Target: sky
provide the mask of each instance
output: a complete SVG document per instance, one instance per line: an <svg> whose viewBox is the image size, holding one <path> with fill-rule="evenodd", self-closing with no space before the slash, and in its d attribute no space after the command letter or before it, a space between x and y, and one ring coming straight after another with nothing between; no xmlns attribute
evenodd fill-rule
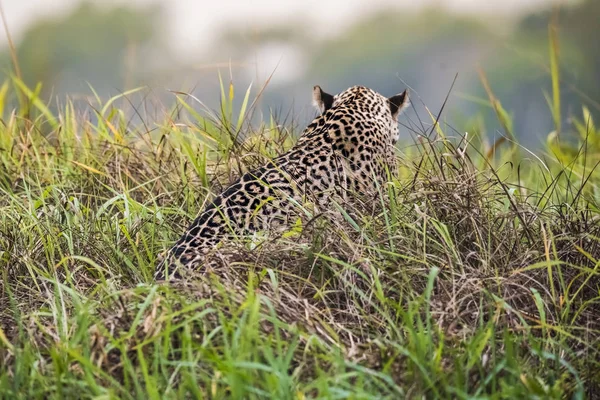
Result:
<svg viewBox="0 0 600 400"><path fill-rule="evenodd" d="M507 15L525 12L538 6L550 4L554 1L559 1L563 5L575 0L381 0L254 0L250 1L230 0L90 0L96 4L133 4L140 7L154 3L162 4L165 9L165 17L164 21L174 49L182 51L191 47L201 50L209 47L225 24L246 24L273 21L281 22L287 18L304 19L314 22L315 34L334 34L366 14L388 7L410 10L414 10L425 7L441 7L461 13L483 13L491 15ZM81 0L0 0L3 7L10 31L15 40L36 20L60 15L67 12L79 4ZM6 43L6 38L3 32L0 36L0 47Z"/></svg>

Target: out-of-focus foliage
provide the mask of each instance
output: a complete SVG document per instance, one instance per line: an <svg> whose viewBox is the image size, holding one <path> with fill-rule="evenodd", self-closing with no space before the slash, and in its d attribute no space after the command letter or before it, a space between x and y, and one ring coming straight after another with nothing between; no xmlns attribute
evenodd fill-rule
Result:
<svg viewBox="0 0 600 400"><path fill-rule="evenodd" d="M85 91L89 93L86 82L104 93L115 88L122 89L127 79L133 80L144 73L139 64L133 66L136 57L151 50L156 52L160 47L158 24L159 9L155 7L136 9L128 7L102 8L87 2L82 4L67 16L55 19L43 19L28 30L17 44L17 54L24 81L33 86L39 82L44 82L46 93L52 91L59 94ZM4 54L2 66L7 66L8 55Z"/></svg>
<svg viewBox="0 0 600 400"><path fill-rule="evenodd" d="M548 26L553 21L559 41L560 93L562 104L564 132L568 132L570 119L581 114L582 105L587 105L592 115L600 113L600 83L596 75L600 68L600 43L597 39L597 23L600 19L600 2L589 0L556 10L541 9L520 19L462 16L435 9L413 12L387 10L365 17L337 35L314 35L315 28L302 19L282 23L276 20L270 25L234 24L225 27L212 48L198 53L195 59L182 62L168 54L165 37L158 27L165 25L158 8L140 10L127 7L107 9L85 3L70 15L61 19L42 21L30 28L18 45L18 54L25 81L32 87L41 80L47 93L89 92L86 81L103 94L130 89L141 84L194 92L206 100L209 107L219 108L219 90L213 84L219 68L227 75L230 68L237 84L244 86L253 81L258 89L275 66L265 66L264 58L282 62L262 99L265 105L278 105L277 114L286 115L291 109L300 126L313 116L312 112L301 108L309 105L311 85L318 84L334 93L354 84L363 84L391 96L409 85L413 90L412 130L421 131L439 111L456 75L457 79L443 113L443 121L461 132L469 131L476 140L496 141L502 131L477 72L478 67L485 72L490 86L512 120L515 136L524 146L536 148L555 127L547 98L553 90L550 79ZM5 53L2 64L8 68L10 58Z"/></svg>
<svg viewBox="0 0 600 400"><path fill-rule="evenodd" d="M554 15L550 9L524 18L521 24L519 34L526 36L545 37L549 25L554 17L558 26L561 40L565 45L562 50L576 49L576 55L567 58L563 56L564 62L567 69L572 75L570 79L577 81L579 89L598 103L600 100L600 81L597 76L600 69L600 42L598 38L598 33L600 17L600 2L593 0L587 0L578 6L565 9Z"/></svg>

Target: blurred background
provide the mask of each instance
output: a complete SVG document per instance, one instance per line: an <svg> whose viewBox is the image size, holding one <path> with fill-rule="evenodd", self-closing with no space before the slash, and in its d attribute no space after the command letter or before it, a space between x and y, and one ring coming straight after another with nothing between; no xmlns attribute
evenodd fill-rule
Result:
<svg viewBox="0 0 600 400"><path fill-rule="evenodd" d="M316 114L311 104L312 85L318 84L333 94L355 84L366 85L389 97L411 86L415 108L407 115L409 125L418 131L432 121L423 105L436 115L450 92L443 121L461 132L479 132L493 141L502 130L493 113L481 78L484 73L491 89L513 119L514 131L522 144L535 149L554 128L548 100L551 96L549 25L554 26L559 40L562 106L564 115L580 117L583 103L596 115L600 110L600 41L597 33L600 22L600 0L553 2L549 0L504 0L500 2L484 0L310 0L298 1L264 0L242 1L166 0L2 0L4 16L15 45L24 81L31 86L43 81L41 96L58 104L67 96L84 101L95 91L105 98L135 87L146 86L153 96L145 95L144 109L152 114L151 96L159 105L173 97L169 91L191 92L209 107L219 108L219 72L227 84L232 78L239 101L251 83L254 96L268 83L261 98L261 115L302 125ZM0 73L4 79L12 70L7 35L0 35Z"/></svg>

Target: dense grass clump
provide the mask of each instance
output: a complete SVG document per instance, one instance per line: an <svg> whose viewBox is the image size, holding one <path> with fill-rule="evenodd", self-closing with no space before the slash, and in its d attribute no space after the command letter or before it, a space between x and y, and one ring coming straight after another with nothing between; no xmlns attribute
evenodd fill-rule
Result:
<svg viewBox="0 0 600 400"><path fill-rule="evenodd" d="M589 164L597 155L589 140L574 153L554 140L545 161L515 147L493 157L460 137L448 137L438 125L401 148L400 171L373 201L331 205L331 209L275 237L271 235L225 246L217 253L215 267L174 284L157 284L151 280L157 258L183 231L207 199L242 172L291 147L295 136L272 120L251 128L246 122L253 109L247 92L239 112L232 112L233 88L223 98L222 111L216 116L185 94L176 94L176 105L152 123L134 108L140 123L130 124L123 99L96 100L81 114L70 102L53 112L19 81L13 79L0 93L0 398L176 398L465 398L469 397L524 398L598 397L600 390L600 242L598 174ZM18 93L22 103L13 110L6 106L12 92ZM587 138L598 133L587 128Z"/></svg>

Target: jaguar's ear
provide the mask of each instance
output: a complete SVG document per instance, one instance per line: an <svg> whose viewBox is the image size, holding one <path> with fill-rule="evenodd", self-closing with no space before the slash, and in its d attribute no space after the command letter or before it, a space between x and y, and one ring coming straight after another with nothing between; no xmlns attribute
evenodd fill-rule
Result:
<svg viewBox="0 0 600 400"><path fill-rule="evenodd" d="M313 87L313 101L316 107L323 113L332 107L334 98L333 96L323 91L319 85Z"/></svg>
<svg viewBox="0 0 600 400"><path fill-rule="evenodd" d="M404 90L406 91L391 97L388 100L389 105L392 116L394 119L398 118L401 113L407 108L410 103L408 90Z"/></svg>

